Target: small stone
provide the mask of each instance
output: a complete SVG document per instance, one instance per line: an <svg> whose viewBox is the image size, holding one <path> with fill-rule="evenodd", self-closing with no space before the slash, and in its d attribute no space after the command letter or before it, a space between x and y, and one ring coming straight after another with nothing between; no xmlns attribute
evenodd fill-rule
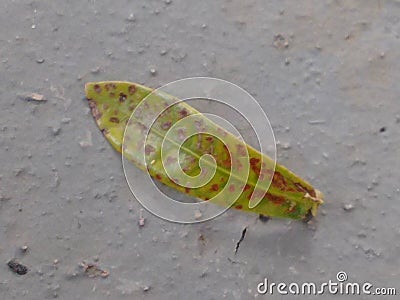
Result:
<svg viewBox="0 0 400 300"><path fill-rule="evenodd" d="M52 132L54 136L58 136L59 135L61 131L61 127L59 126L55 126L53 127L52 128Z"/></svg>
<svg viewBox="0 0 400 300"><path fill-rule="evenodd" d="M98 277L102 277L105 278L109 276L109 272L105 270L99 268L97 265L93 264L88 264L84 262L83 262L78 265L84 270L84 273L90 278Z"/></svg>
<svg viewBox="0 0 400 300"><path fill-rule="evenodd" d="M163 56L167 54L167 50L163 49L160 51L160 55Z"/></svg>
<svg viewBox="0 0 400 300"><path fill-rule="evenodd" d="M381 253L380 252L375 250L371 248L367 249L364 251L368 258L372 258L381 256Z"/></svg>
<svg viewBox="0 0 400 300"><path fill-rule="evenodd" d="M150 73L152 76L156 76L157 74L157 70L154 68L150 68Z"/></svg>
<svg viewBox="0 0 400 300"><path fill-rule="evenodd" d="M24 246L21 246L20 250L22 251L20 252L26 253L28 250L28 246L27 245L23 245Z"/></svg>
<svg viewBox="0 0 400 300"><path fill-rule="evenodd" d="M41 64L45 62L46 61L42 58L39 58L35 61L39 64Z"/></svg>
<svg viewBox="0 0 400 300"><path fill-rule="evenodd" d="M200 210L196 210L194 214L194 218L197 220L199 220L202 216L202 214Z"/></svg>
<svg viewBox="0 0 400 300"><path fill-rule="evenodd" d="M71 119L72 118L64 118L60 121L64 124L66 124L70 123Z"/></svg>
<svg viewBox="0 0 400 300"><path fill-rule="evenodd" d="M172 0L165 0L165 3L168 5L172 3Z"/></svg>
<svg viewBox="0 0 400 300"><path fill-rule="evenodd" d="M360 232L356 235L360 238L366 238L367 237L366 233L362 232Z"/></svg>
<svg viewBox="0 0 400 300"><path fill-rule="evenodd" d="M37 28L36 27L36 25L34 24L30 27L33 29Z"/></svg>
<svg viewBox="0 0 400 300"><path fill-rule="evenodd" d="M273 45L277 48L282 49L287 48L289 47L289 43L285 37L281 34L277 34L274 36L274 40Z"/></svg>
<svg viewBox="0 0 400 300"><path fill-rule="evenodd" d="M311 125L325 124L327 122L324 120L310 120L307 122Z"/></svg>
<svg viewBox="0 0 400 300"><path fill-rule="evenodd" d="M10 260L7 264L10 269L15 273L19 275L23 275L27 274L28 270L29 270L28 267L25 266L20 263L19 262L18 260L14 258L15 259Z"/></svg>
<svg viewBox="0 0 400 300"><path fill-rule="evenodd" d="M382 58L382 60L385 56L385 52L381 52L380 54L380 58Z"/></svg>
<svg viewBox="0 0 400 300"><path fill-rule="evenodd" d="M145 218L143 216L143 209L140 209L139 214L139 219L138 224L141 228L142 227L145 225Z"/></svg>
<svg viewBox="0 0 400 300"><path fill-rule="evenodd" d="M352 204L345 204L344 203L343 208L345 211L350 211L354 209L354 205Z"/></svg>
<svg viewBox="0 0 400 300"><path fill-rule="evenodd" d="M25 169L23 168L16 168L14 171L14 175L17 177L25 172Z"/></svg>
<svg viewBox="0 0 400 300"><path fill-rule="evenodd" d="M28 101L36 101L38 102L47 101L47 99L45 99L44 95L36 93L27 93L29 94L18 95L18 96L21 100Z"/></svg>
<svg viewBox="0 0 400 300"><path fill-rule="evenodd" d="M101 72L99 71L101 71L99 66L96 67L92 69L91 70L92 75L93 74L97 74Z"/></svg>
<svg viewBox="0 0 400 300"><path fill-rule="evenodd" d="M146 292L150 290L152 288L149 286L144 286L143 289L144 292Z"/></svg>
<svg viewBox="0 0 400 300"><path fill-rule="evenodd" d="M132 13L131 12L127 19L127 21L132 22L134 22L136 19L134 14Z"/></svg>
<svg viewBox="0 0 400 300"><path fill-rule="evenodd" d="M87 131L86 134L86 138L85 140L81 140L79 143L79 145L83 148L91 147L93 145L92 140L92 135L90 131Z"/></svg>

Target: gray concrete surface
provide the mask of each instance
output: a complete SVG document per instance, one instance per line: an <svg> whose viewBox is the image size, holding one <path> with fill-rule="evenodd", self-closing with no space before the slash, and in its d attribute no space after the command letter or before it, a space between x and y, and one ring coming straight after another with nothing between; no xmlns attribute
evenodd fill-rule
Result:
<svg viewBox="0 0 400 300"><path fill-rule="evenodd" d="M257 284L266 277L272 282L334 281L337 272L346 271L353 282L368 281L379 287L400 287L399 161L400 147L400 1L263 1L259 0L203 1L108 1L92 0L88 1L0 1L0 8L0 274L0 299L188 299L286 299L291 297L257 295ZM120 155L113 151L96 127L83 96L83 83L95 80L131 80L155 87L174 80L192 76L208 76L221 78L242 86L258 99L270 118L278 142L279 162L305 177L326 194L326 201L313 224L274 219L262 224L257 216L232 210L212 221L196 225L171 224L144 212L145 227L138 227L140 205L133 199L123 176ZM93 262L110 273L107 278L88 278L78 266L82 261ZM9 270L6 263L15 256L31 270L26 275L18 276ZM42 93L49 101L40 103L23 101L17 96L29 92ZM245 225L249 231L235 256L235 246ZM371 296L357 296L350 299L371 299ZM274 42L274 36L282 35L282 41ZM324 295L322 299L337 299L332 295ZM25 254L19 249L28 246Z"/></svg>

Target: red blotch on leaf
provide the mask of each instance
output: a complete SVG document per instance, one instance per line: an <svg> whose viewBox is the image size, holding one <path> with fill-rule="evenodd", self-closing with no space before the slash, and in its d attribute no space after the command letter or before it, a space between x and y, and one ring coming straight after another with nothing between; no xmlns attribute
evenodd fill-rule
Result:
<svg viewBox="0 0 400 300"><path fill-rule="evenodd" d="M210 190L214 191L218 191L219 186L217 185L219 184L213 184L210 189Z"/></svg>
<svg viewBox="0 0 400 300"><path fill-rule="evenodd" d="M250 164L253 165L257 164L260 160L261 159L256 158L252 157L254 158L250 158Z"/></svg>
<svg viewBox="0 0 400 300"><path fill-rule="evenodd" d="M274 204L278 205L282 204L285 200L286 199L282 196L278 196L268 193L266 195L267 199L274 203Z"/></svg>

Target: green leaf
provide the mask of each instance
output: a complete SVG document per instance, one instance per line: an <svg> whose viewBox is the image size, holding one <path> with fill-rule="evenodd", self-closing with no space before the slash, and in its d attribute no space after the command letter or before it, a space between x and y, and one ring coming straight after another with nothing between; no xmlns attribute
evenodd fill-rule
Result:
<svg viewBox="0 0 400 300"><path fill-rule="evenodd" d="M147 169L151 176L167 185L190 195L205 200L216 199L215 204L228 205L230 199L223 193L225 200L218 196L223 189L239 196L232 207L238 209L265 215L296 219L308 218L315 215L318 205L322 203L322 194L307 182L279 164L275 165L272 159L249 146L202 115L192 107L183 102L171 106L177 99L172 96L160 93L151 93L152 89L135 83L115 81L108 82L92 82L85 85L86 96L94 118L103 135L117 151L122 152L123 134L130 118L128 141L124 145L124 155L138 167L143 170ZM146 127L145 117L163 111L150 128ZM130 119L132 112L148 94L145 111L135 111L135 116ZM194 186L190 188L180 186L185 184L186 177L191 177ZM249 206L250 199L257 199L257 194L261 200L255 207ZM213 173L212 179L203 186L204 178ZM264 177L270 176L271 184L265 185ZM148 130L147 140L143 139L142 132ZM200 129L205 133L190 135ZM219 138L215 136L223 136L223 142ZM173 126L176 122L181 126ZM210 155L202 158L205 153ZM243 161L244 156L249 161ZM211 155L216 163L212 162Z"/></svg>

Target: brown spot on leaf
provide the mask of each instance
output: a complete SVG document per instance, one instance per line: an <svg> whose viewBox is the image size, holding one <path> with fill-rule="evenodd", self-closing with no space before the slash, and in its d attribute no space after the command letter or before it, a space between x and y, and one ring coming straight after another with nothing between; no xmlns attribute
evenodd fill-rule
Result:
<svg viewBox="0 0 400 300"><path fill-rule="evenodd" d="M101 93L101 89L102 90L99 84L95 84L93 87L95 92L97 93Z"/></svg>
<svg viewBox="0 0 400 300"><path fill-rule="evenodd" d="M250 164L253 165L257 164L260 160L261 159L256 158L252 157L254 158L250 158Z"/></svg>
<svg viewBox="0 0 400 300"><path fill-rule="evenodd" d="M225 136L229 133L227 131L223 130L223 129L218 127L217 129L218 133L219 133L223 136Z"/></svg>
<svg viewBox="0 0 400 300"><path fill-rule="evenodd" d="M253 191L252 191L247 195L247 199L250 200L253 194Z"/></svg>
<svg viewBox="0 0 400 300"><path fill-rule="evenodd" d="M101 131L103 134L104 135L109 133L108 129L104 128L102 129L101 130Z"/></svg>
<svg viewBox="0 0 400 300"><path fill-rule="evenodd" d="M109 83L105 84L105 88L108 92L110 89L116 89L116 84L114 83Z"/></svg>
<svg viewBox="0 0 400 300"><path fill-rule="evenodd" d="M162 129L167 130L165 129L169 129L171 125L171 121L167 121L165 122L161 125Z"/></svg>
<svg viewBox="0 0 400 300"><path fill-rule="evenodd" d="M149 145L145 145L145 154L148 155L155 151L155 148L153 146Z"/></svg>
<svg viewBox="0 0 400 300"><path fill-rule="evenodd" d="M259 165L260 159L256 158L252 157L254 158L250 158L250 164L251 168L256 175L259 176L260 172L260 167Z"/></svg>
<svg viewBox="0 0 400 300"><path fill-rule="evenodd" d="M115 123L119 123L120 122L119 118L115 117L111 117L110 116L109 121Z"/></svg>
<svg viewBox="0 0 400 300"><path fill-rule="evenodd" d="M237 151L238 155L244 156L245 154L246 156L246 153L244 145L240 144L235 145L237 146Z"/></svg>
<svg viewBox="0 0 400 300"><path fill-rule="evenodd" d="M184 108L182 110L181 109L179 113L182 117L186 117L188 115L188 111Z"/></svg>
<svg viewBox="0 0 400 300"><path fill-rule="evenodd" d="M130 95L133 95L136 91L136 86L135 85L131 85L128 87L128 91Z"/></svg>
<svg viewBox="0 0 400 300"><path fill-rule="evenodd" d="M119 102L125 102L127 98L127 95L122 92L120 92L119 95Z"/></svg>
<svg viewBox="0 0 400 300"><path fill-rule="evenodd" d="M96 119L94 120L98 120L102 115L98 108L97 109L97 105L96 102L91 99L88 99L89 106L91 110L91 112L93 116Z"/></svg>
<svg viewBox="0 0 400 300"><path fill-rule="evenodd" d="M282 190L286 190L286 186L287 184L285 179L280 172L275 172L273 178L272 184L282 189Z"/></svg>
<svg viewBox="0 0 400 300"><path fill-rule="evenodd" d="M294 184L297 188L297 190L304 193L308 193L310 196L315 197L316 197L316 194L314 190L306 187L303 185L299 183L294 183Z"/></svg>
<svg viewBox="0 0 400 300"><path fill-rule="evenodd" d="M177 159L171 156L168 156L166 160L166 164L169 165L172 163L176 162Z"/></svg>

